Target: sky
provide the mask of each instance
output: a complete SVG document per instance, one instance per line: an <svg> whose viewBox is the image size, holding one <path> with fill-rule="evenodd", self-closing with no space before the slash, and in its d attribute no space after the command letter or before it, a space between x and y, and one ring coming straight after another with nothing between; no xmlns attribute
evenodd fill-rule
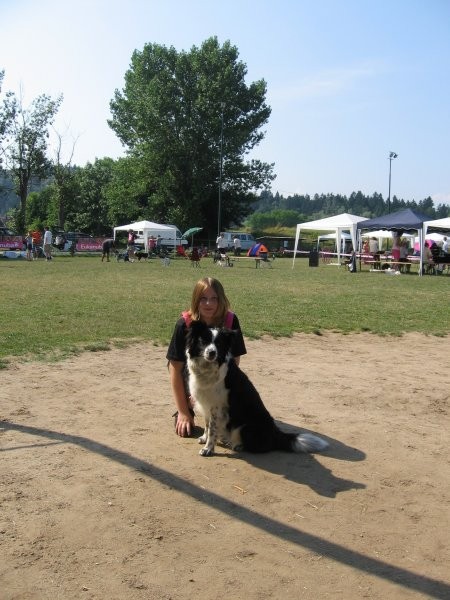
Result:
<svg viewBox="0 0 450 600"><path fill-rule="evenodd" d="M116 89L122 90L133 51L142 49L146 43L156 43L186 51L215 35L221 44L228 40L239 49L239 59L247 65L247 84L263 78L267 84L267 101L273 112L265 128L265 138L250 156L276 165L272 192L286 196L296 194L324 194L379 193L387 200L391 166L391 197L419 201L431 196L436 204L450 204L450 0L221 0L0 0L0 69L5 71L2 93L10 90L21 96L26 107L40 94L65 96L54 127L63 137L67 160L75 144L73 163L83 166L97 158L123 156L125 150L106 122L111 116L109 105ZM389 152L399 155L389 162Z"/></svg>

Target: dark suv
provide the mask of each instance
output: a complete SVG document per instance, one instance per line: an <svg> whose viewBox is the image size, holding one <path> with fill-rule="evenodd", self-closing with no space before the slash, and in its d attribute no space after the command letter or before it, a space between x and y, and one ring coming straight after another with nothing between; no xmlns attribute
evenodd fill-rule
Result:
<svg viewBox="0 0 450 600"><path fill-rule="evenodd" d="M75 232L68 232L64 234L65 237L67 241L75 241L75 242L79 239L93 239L93 237L95 237L90 234L82 232L77 231Z"/></svg>
<svg viewBox="0 0 450 600"><path fill-rule="evenodd" d="M90 234L82 232L66 232L59 230L53 230L53 246L57 248L61 251L70 251L72 247L74 249L79 239L93 239L93 236Z"/></svg>
<svg viewBox="0 0 450 600"><path fill-rule="evenodd" d="M6 227L0 227L0 235L10 236L14 236L19 235Z"/></svg>

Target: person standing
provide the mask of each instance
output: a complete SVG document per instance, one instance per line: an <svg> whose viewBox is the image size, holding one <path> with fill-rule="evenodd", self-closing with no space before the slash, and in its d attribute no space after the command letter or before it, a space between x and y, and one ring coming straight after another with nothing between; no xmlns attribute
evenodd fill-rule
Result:
<svg viewBox="0 0 450 600"><path fill-rule="evenodd" d="M400 244L400 256L399 260L401 264L400 267L400 271L404 273L409 273L410 271L410 266L411 266L408 260L409 248L408 241L405 239L403 239Z"/></svg>
<svg viewBox="0 0 450 600"><path fill-rule="evenodd" d="M224 237L224 233L222 231L218 237L217 236L216 242L217 252L222 253L226 252L227 248L227 243Z"/></svg>
<svg viewBox="0 0 450 600"><path fill-rule="evenodd" d="M40 249L39 247L42 241L42 237L40 231L36 230L32 232L32 253L33 259L38 259L39 255Z"/></svg>
<svg viewBox="0 0 450 600"><path fill-rule="evenodd" d="M372 255L374 262L374 268L379 270L380 266L380 258L379 247L378 242L376 237L371 237L369 241L369 250L371 255Z"/></svg>
<svg viewBox="0 0 450 600"><path fill-rule="evenodd" d="M152 234L148 240L148 246L147 251L150 253L148 254L152 254L155 252L156 246L156 240Z"/></svg>
<svg viewBox="0 0 450 600"><path fill-rule="evenodd" d="M28 261L32 261L33 242L32 233L33 232L29 231L25 239L26 251L26 258Z"/></svg>
<svg viewBox="0 0 450 600"><path fill-rule="evenodd" d="M128 232L127 245L127 249L128 257L130 262L134 262L135 252L135 243L136 235L135 233L131 228Z"/></svg>
<svg viewBox="0 0 450 600"><path fill-rule="evenodd" d="M391 252L392 256L393 267L395 271L400 271L400 258L401 254L400 245L400 239L396 234L393 239L393 244Z"/></svg>
<svg viewBox="0 0 450 600"><path fill-rule="evenodd" d="M234 256L239 257L241 253L241 241L239 237L237 236L235 236L233 240L234 252Z"/></svg>
<svg viewBox="0 0 450 600"><path fill-rule="evenodd" d="M43 239L44 253L46 260L48 261L52 260L52 255L51 250L53 237L51 232L48 227L47 225L45 228L44 226L44 235Z"/></svg>

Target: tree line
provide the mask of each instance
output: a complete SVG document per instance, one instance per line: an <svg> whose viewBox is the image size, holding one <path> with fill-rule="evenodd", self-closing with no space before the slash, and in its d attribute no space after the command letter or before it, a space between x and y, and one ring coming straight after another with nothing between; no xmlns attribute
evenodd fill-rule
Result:
<svg viewBox="0 0 450 600"><path fill-rule="evenodd" d="M350 196L336 194L294 195L285 197L278 193L274 194L270 191L263 191L254 205L252 214L246 219L246 225L253 231L261 231L277 228L294 227L299 223L315 220L343 213L348 213L368 218L374 218L392 212L396 212L408 208L429 216L430 220L450 217L450 206L441 203L435 207L432 198L428 197L420 201L400 199L394 195L390 202L390 206L380 193L365 195L360 191L351 193Z"/></svg>

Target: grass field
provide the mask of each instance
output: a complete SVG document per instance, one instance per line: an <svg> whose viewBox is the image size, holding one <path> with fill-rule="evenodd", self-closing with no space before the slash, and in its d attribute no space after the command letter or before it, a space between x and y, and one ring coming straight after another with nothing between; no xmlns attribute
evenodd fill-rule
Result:
<svg viewBox="0 0 450 600"><path fill-rule="evenodd" d="M198 269L192 267L189 261L181 259L173 260L168 268L158 260L130 263L118 262L102 263L99 256L60 256L50 262L43 261L0 260L1 294L0 335L0 358L4 366L10 357L53 359L84 350L97 350L138 340L150 340L159 345L167 345L175 322L181 311L188 306L193 285L201 277L209 275L221 280L234 310L239 316L245 335L254 339L266 334L277 337L289 336L295 332L319 333L328 330L346 333L367 331L383 335L397 335L413 331L439 336L447 335L449 331L450 276L419 276L414 274L391 277L366 271L353 274L341 267L320 264L317 268L309 267L307 260L298 259L294 270L290 259L276 259L273 269L264 268L256 269L252 261L241 261L232 268L222 268L205 258Z"/></svg>

